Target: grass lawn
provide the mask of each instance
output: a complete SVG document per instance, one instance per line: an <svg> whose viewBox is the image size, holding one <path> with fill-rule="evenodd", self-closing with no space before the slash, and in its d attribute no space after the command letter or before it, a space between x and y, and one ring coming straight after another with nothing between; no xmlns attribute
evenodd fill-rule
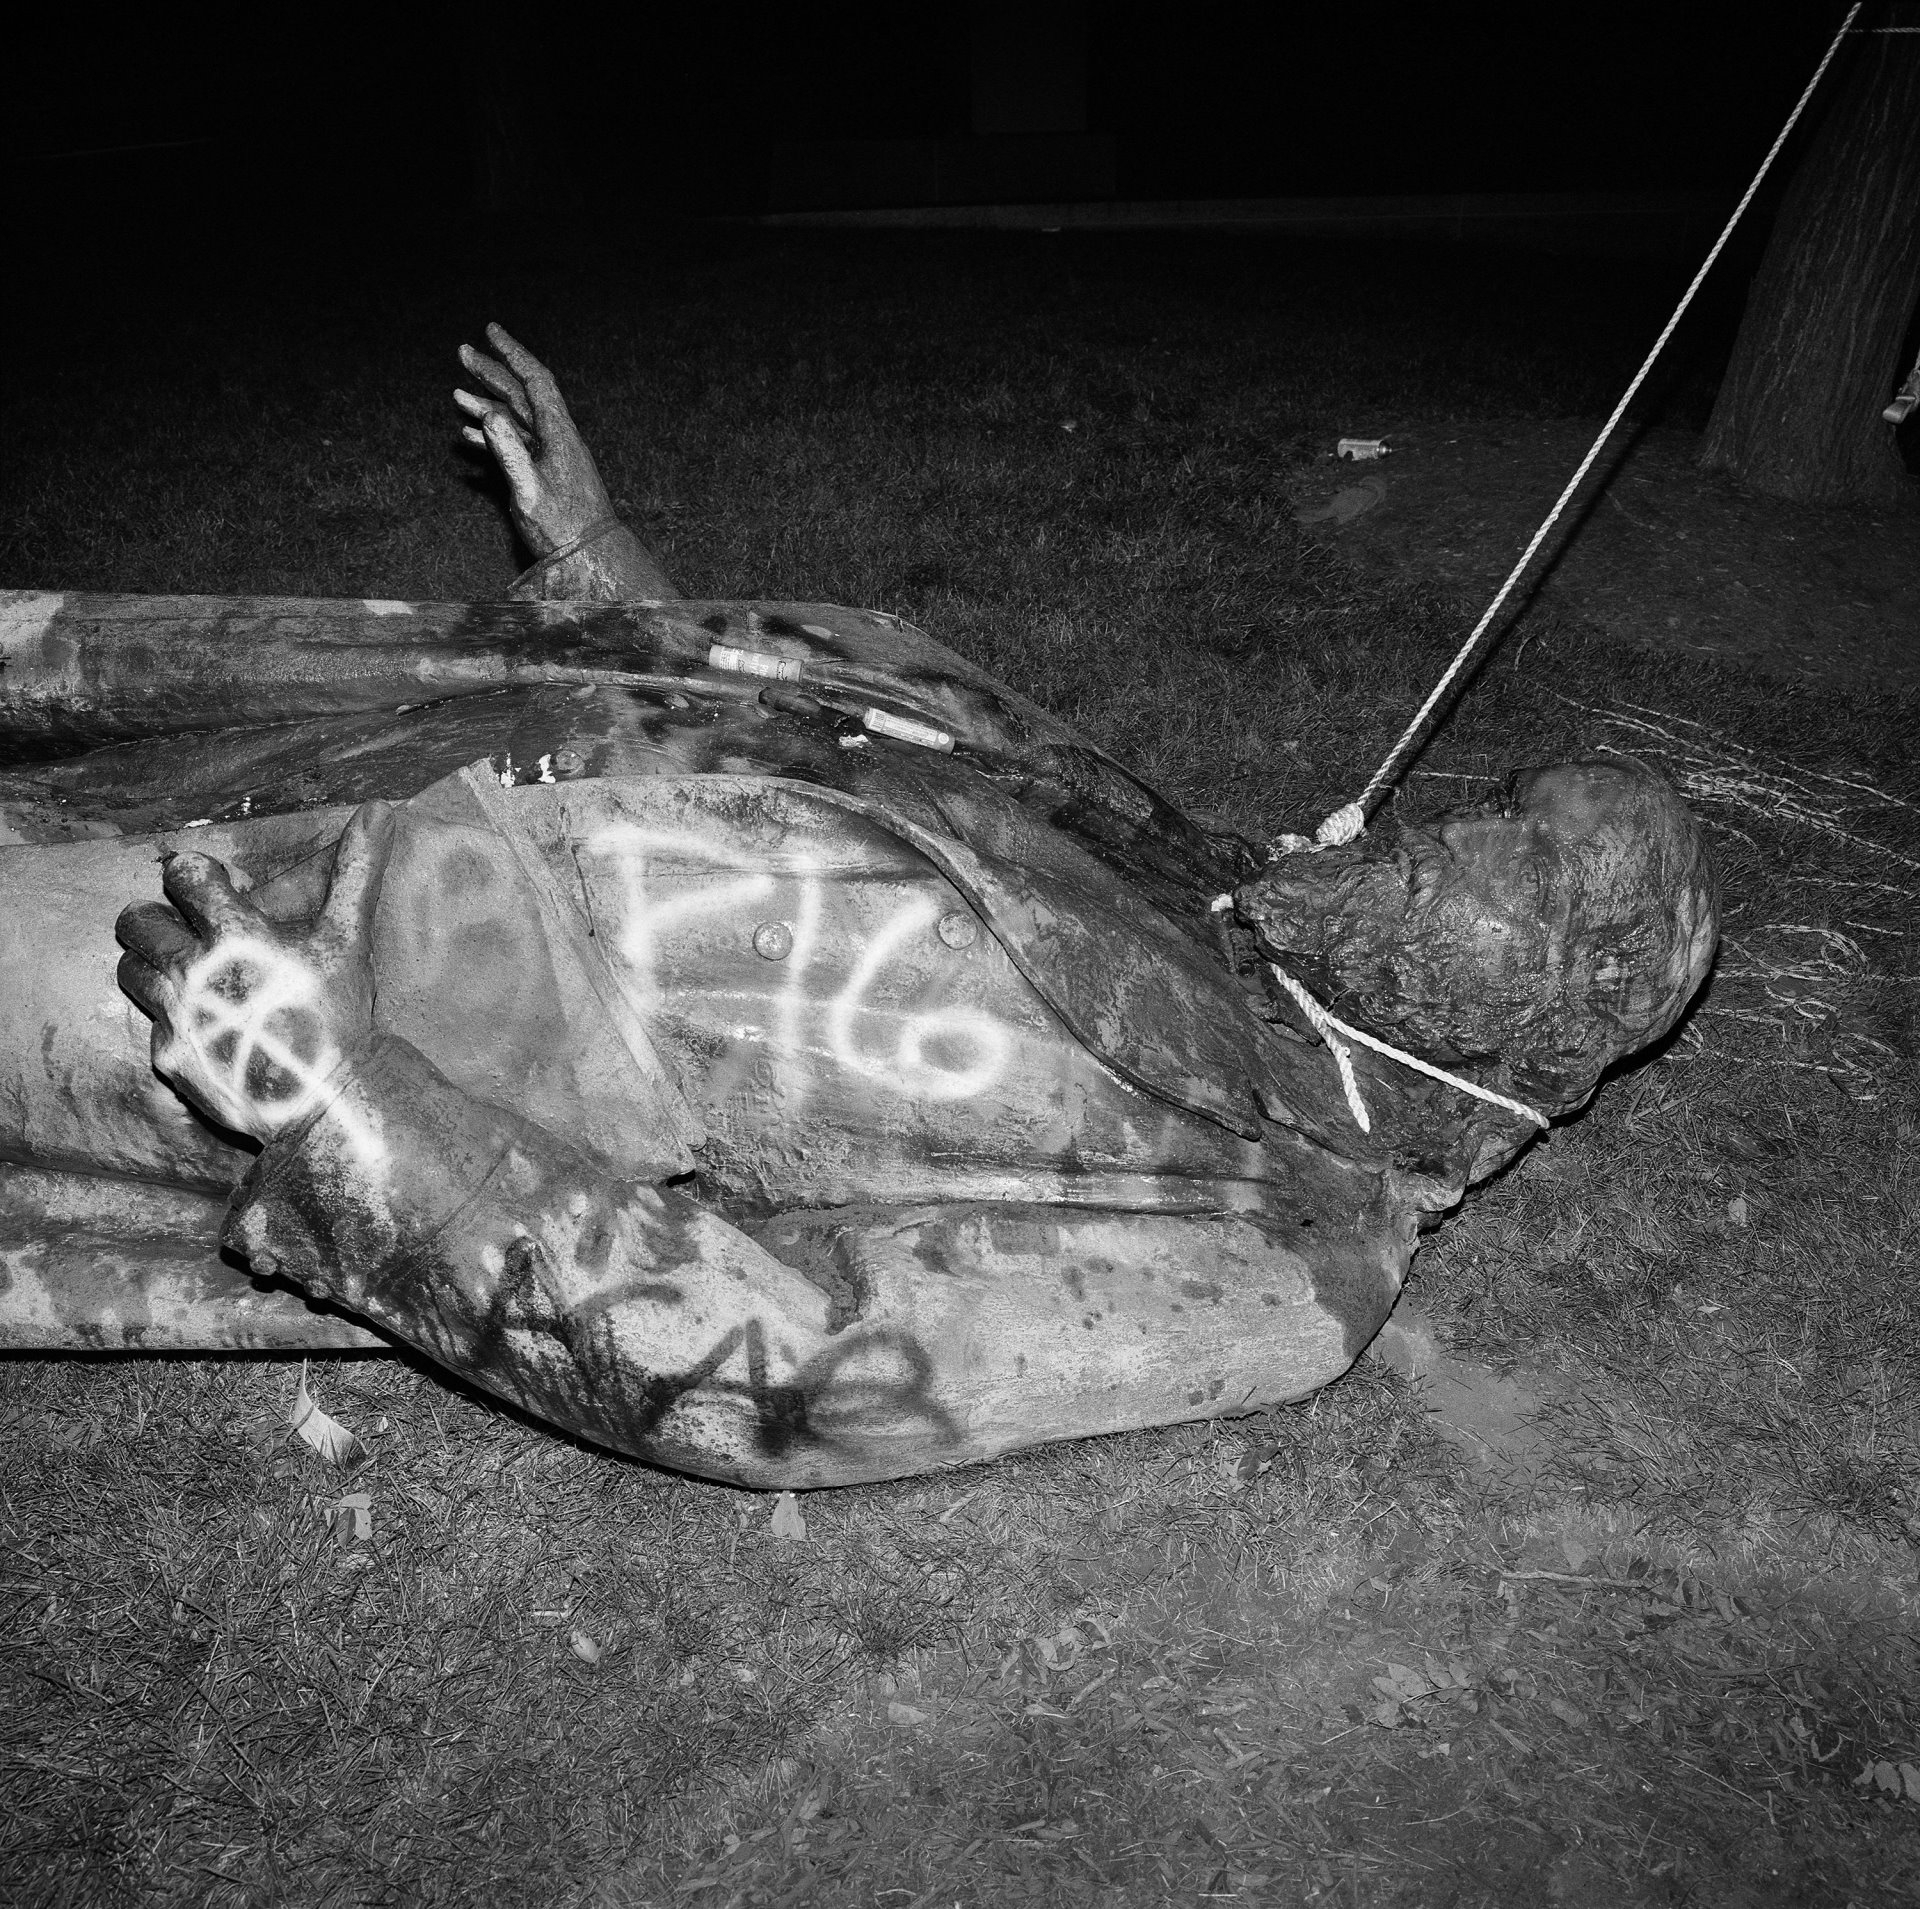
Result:
<svg viewBox="0 0 1920 1909"><path fill-rule="evenodd" d="M1488 1464L1443 1434L1424 1390L1372 1356L1312 1401L1262 1417L1072 1445L941 1477L806 1498L804 1539L775 1535L770 1501L585 1450L403 1359L317 1362L310 1383L367 1454L336 1469L287 1432L299 1365L235 1359L12 1360L0 1367L0 1897L10 1903L699 1905L1302 1902L1348 1905L1909 1903L1920 1871L1920 1357L1916 1356L1915 884L1920 854L1914 699L1632 648L1563 608L1494 658L1402 793L1428 810L1510 766L1598 746L1643 751L1685 782L1722 853L1727 941L1698 1013L1430 1237L1410 1292L1454 1353L1526 1386L1534 1434ZM11 318L0 582L40 588L453 598L497 595L518 565L491 483L457 443L454 345L498 317L557 371L615 497L689 595L834 600L897 611L1053 707L1186 803L1262 833L1310 825L1363 782L1481 605L1369 569L1293 522L1300 487L1337 438L1394 423L1603 415L1678 292L1682 269L1210 238L854 238L687 231L657 239L425 239L411 250L69 273ZM1725 314L1705 315L1654 400L1696 424ZM366 1492L370 1535L327 1508Z"/></svg>

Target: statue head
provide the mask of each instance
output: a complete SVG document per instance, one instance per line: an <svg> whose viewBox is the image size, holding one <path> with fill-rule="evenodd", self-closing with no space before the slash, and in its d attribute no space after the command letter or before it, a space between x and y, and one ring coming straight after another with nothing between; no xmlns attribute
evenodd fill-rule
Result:
<svg viewBox="0 0 1920 1909"><path fill-rule="evenodd" d="M1268 955L1324 994L1336 1012L1444 1065L1494 1062L1519 1096L1565 1108L1585 1097L1608 1064L1668 1032L1706 975L1717 939L1717 880L1700 826L1664 776L1630 759L1607 756L1518 772L1497 799L1325 855L1287 857L1239 892L1238 905Z"/></svg>

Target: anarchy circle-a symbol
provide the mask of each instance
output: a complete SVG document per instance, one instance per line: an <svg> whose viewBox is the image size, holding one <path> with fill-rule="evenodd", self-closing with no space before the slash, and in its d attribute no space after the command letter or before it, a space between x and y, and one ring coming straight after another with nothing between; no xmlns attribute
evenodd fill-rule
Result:
<svg viewBox="0 0 1920 1909"><path fill-rule="evenodd" d="M328 1034L319 978L306 963L263 937L225 936L191 963L183 978L175 1036L196 1053L201 1077L252 1124L283 1126L302 1120L323 1102L327 1081L342 1059Z"/></svg>

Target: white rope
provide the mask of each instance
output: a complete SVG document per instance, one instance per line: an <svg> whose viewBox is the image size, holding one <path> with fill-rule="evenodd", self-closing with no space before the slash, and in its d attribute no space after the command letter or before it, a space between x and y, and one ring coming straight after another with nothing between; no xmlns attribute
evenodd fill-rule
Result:
<svg viewBox="0 0 1920 1909"><path fill-rule="evenodd" d="M1377 800L1397 778L1430 718L1473 655L1479 643L1613 433L1758 190L1860 12L1864 0L1855 0L1812 76L1702 265L1582 462L1452 662L1359 796L1324 818L1311 841L1297 835L1282 835L1275 845L1283 852L1310 851L1351 841L1362 830Z"/></svg>
<svg viewBox="0 0 1920 1909"><path fill-rule="evenodd" d="M1338 1019L1305 989L1303 985L1276 964L1268 963L1270 972L1305 1015L1335 1057L1350 1112L1363 1133L1371 1131L1371 1117L1360 1092L1349 1049L1340 1035L1460 1091L1528 1118L1545 1130L1549 1125L1547 1117L1526 1104L1500 1094L1422 1060ZM1234 909L1234 897L1230 891L1212 898L1208 911L1215 916Z"/></svg>
<svg viewBox="0 0 1920 1909"><path fill-rule="evenodd" d="M1299 1007L1335 1057L1349 1108L1356 1123L1363 1132L1371 1131L1370 1114L1360 1093L1351 1058L1351 1050L1337 1035L1344 1027L1300 983L1273 964L1269 964L1271 972Z"/></svg>
<svg viewBox="0 0 1920 1909"><path fill-rule="evenodd" d="M1550 1124L1547 1117L1532 1107L1427 1062L1342 1021L1323 1006L1298 981L1276 965L1268 963L1271 973L1302 1011L1335 1056L1350 1111L1363 1132L1371 1130L1370 1116L1358 1088L1349 1050L1340 1035L1420 1073L1481 1100L1523 1116L1545 1130Z"/></svg>

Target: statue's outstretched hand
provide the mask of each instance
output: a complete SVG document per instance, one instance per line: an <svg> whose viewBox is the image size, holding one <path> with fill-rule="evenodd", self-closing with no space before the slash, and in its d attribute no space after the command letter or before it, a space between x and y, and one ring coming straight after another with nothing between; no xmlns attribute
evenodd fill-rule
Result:
<svg viewBox="0 0 1920 1909"><path fill-rule="evenodd" d="M608 494L550 371L497 324L489 324L486 337L500 356L497 360L463 344L460 361L491 396L455 389L456 403L475 423L463 427L464 438L491 450L509 484L513 521L525 542L538 558L575 546L588 532L615 519Z"/></svg>
<svg viewBox="0 0 1920 1909"><path fill-rule="evenodd" d="M394 834L394 814L385 804L369 803L358 810L338 844L327 901L311 927L299 931L273 923L236 891L225 866L204 854L176 853L166 861L161 882L168 901L132 904L119 915L115 933L126 950L117 969L120 986L153 1020L153 1067L214 1121L268 1142L323 1111L351 1076L353 1061L371 1040L374 985L369 955L371 924Z"/></svg>

